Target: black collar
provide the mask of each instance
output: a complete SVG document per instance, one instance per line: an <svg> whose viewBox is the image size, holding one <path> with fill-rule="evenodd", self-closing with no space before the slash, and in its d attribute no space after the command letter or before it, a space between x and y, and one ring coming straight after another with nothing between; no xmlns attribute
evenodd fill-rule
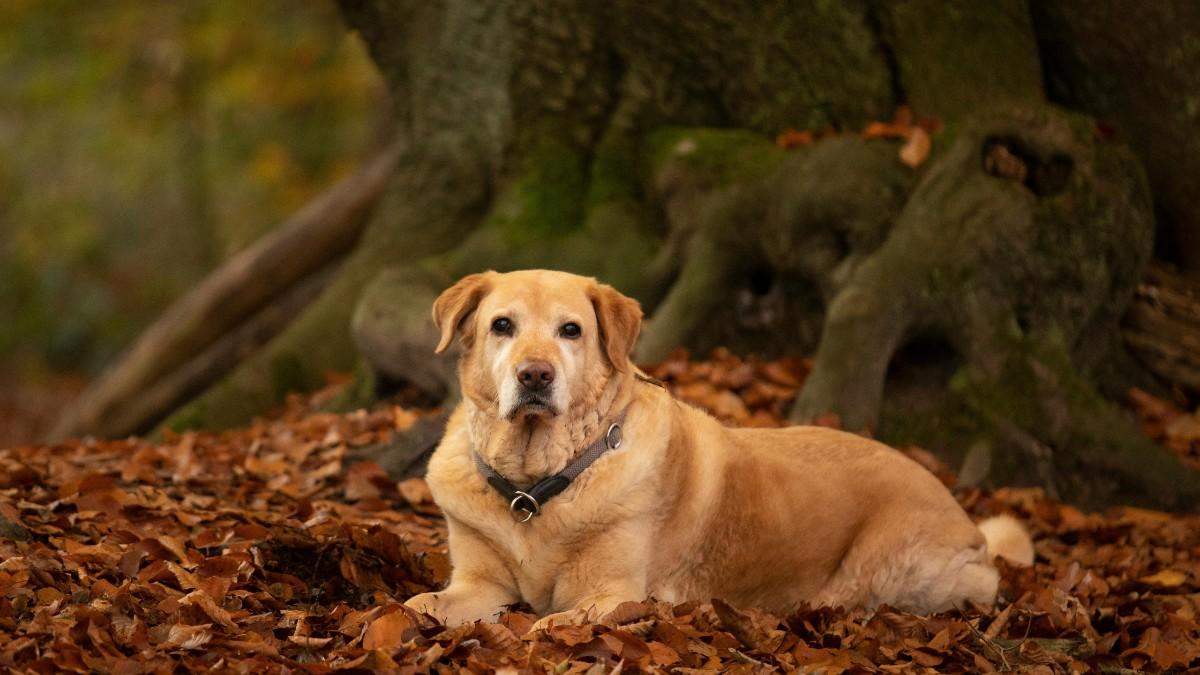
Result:
<svg viewBox="0 0 1200 675"><path fill-rule="evenodd" d="M606 433L582 452L579 456L560 472L541 479L526 490L522 490L491 467L485 461L478 453L473 451L474 460L479 470L489 484L509 502L509 510L518 522L527 522L540 512L542 507L547 501L567 488L571 482L605 452L620 447L622 439L621 423L624 417L623 413L619 419L610 425Z"/></svg>

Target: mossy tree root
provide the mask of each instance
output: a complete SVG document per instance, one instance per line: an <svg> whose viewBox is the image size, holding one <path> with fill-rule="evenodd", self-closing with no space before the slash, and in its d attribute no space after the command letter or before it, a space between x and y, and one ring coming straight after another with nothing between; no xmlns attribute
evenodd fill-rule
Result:
<svg viewBox="0 0 1200 675"><path fill-rule="evenodd" d="M922 420L895 420L899 425L928 424L936 418L937 423L919 435L961 448L970 448L971 480L1043 485L1051 496L1094 508L1116 503L1195 511L1200 505L1200 479L1167 450L1151 442L1136 427L1128 413L1102 397L1088 379L1080 375L1065 346L1059 340L1009 339L1004 364L989 373L975 367L964 367L951 381L948 394L937 411L924 411ZM913 415L913 411L893 411L894 416Z"/></svg>
<svg viewBox="0 0 1200 675"><path fill-rule="evenodd" d="M835 297L825 322L814 370L792 413L796 422L836 413L848 429L889 432L879 417L889 368L903 346L914 339L936 339L944 360L960 363L971 381L988 381L983 390L1030 399L1044 411L1019 417L1001 396L968 412L1012 449L1008 461L993 462L991 480L1049 483L1049 476L1060 476L1058 488L1067 499L1095 504L1121 499L1137 499L1161 505L1180 505L1198 482L1173 456L1146 442L1134 442L1133 429L1117 410L1099 405L1094 383L1085 378L1073 385L1074 398L1057 385L1073 373L1097 373L1110 354L1095 345L1116 345L1117 322L1151 253L1153 229L1149 195L1138 163L1121 147L1100 140L1086 120L1046 106L1025 106L972 119L958 131L954 144L933 161L900 214L885 244L858 268ZM1016 346L1030 344L1036 353L1056 345L1063 355L1051 383L1022 389L1001 382L1000 374L1012 364L1029 361ZM922 426L903 417L920 414L893 408L898 427ZM1054 471L1028 472L1022 466L1042 466L1051 461ZM1047 364L1028 362L1046 381Z"/></svg>

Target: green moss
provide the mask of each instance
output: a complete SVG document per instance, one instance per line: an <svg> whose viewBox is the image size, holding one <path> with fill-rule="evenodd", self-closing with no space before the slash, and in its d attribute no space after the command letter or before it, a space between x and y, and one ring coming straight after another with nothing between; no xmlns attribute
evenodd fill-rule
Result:
<svg viewBox="0 0 1200 675"><path fill-rule="evenodd" d="M206 399L198 398L177 410L166 420L162 423L162 427L180 433L187 431L208 428L208 407Z"/></svg>
<svg viewBox="0 0 1200 675"><path fill-rule="evenodd" d="M633 142L624 138L600 143L596 148L592 158L586 202L589 211L597 205L616 200L629 199L637 199L639 195L636 155L636 148Z"/></svg>
<svg viewBox="0 0 1200 675"><path fill-rule="evenodd" d="M552 123L530 126L518 144L519 166L516 174L501 191L484 226L497 229L507 243L519 245L542 238L560 235L578 228L582 221L584 196L587 186L587 159L584 151L571 141L567 134Z"/></svg>
<svg viewBox="0 0 1200 675"><path fill-rule="evenodd" d="M650 134L647 140L647 153L652 176L670 162L682 162L694 168L710 173L719 185L726 185L737 181L764 175L776 167L786 156L786 151L781 150L768 138L756 133L740 129L694 128L667 127Z"/></svg>
<svg viewBox="0 0 1200 675"><path fill-rule="evenodd" d="M882 18L897 64L902 88L909 102L919 114L952 121L991 105L1008 101L1039 101L1043 99L1040 60L1028 6L1023 0L999 0L987 3L977 3L966 0L899 0L883 4Z"/></svg>
<svg viewBox="0 0 1200 675"><path fill-rule="evenodd" d="M298 392L310 390L316 384L315 379L307 370L303 360L296 354L289 352L274 354L269 363L269 369L272 386L276 399L281 400L290 392Z"/></svg>
<svg viewBox="0 0 1200 675"><path fill-rule="evenodd" d="M659 246L650 224L651 218L642 204L628 199L616 199L590 207L586 220L586 229L568 239L553 253L558 265L567 269L578 268L580 274L595 276L635 297L643 298L644 284L649 281L645 272Z"/></svg>
<svg viewBox="0 0 1200 675"><path fill-rule="evenodd" d="M641 200L636 143L625 137L599 143L592 155L587 172L582 170L588 157L569 143L548 124L538 136L529 136L528 145L533 155L521 161L519 172L500 190L484 223L453 251L423 261L420 265L431 273L451 280L482 269L507 270L548 267L601 277L610 283L639 279L657 247L657 231Z"/></svg>
<svg viewBox="0 0 1200 675"><path fill-rule="evenodd" d="M1087 385L1080 380L1066 351L1056 338L1034 340L1013 331L1013 327L1007 324L997 327L997 341L1007 347L1007 357L994 374L977 367L964 365L947 382L946 395L939 404L914 414L909 410L885 407L883 429L885 438L892 443L922 445L954 458L961 458L969 447L982 440L991 441L996 437L998 424L1009 424L1018 429L1043 429L1046 422L1042 403L1049 387L1062 392L1070 391L1082 403L1091 403L1098 395L1087 396ZM993 465L993 475L1002 482L1013 475L1012 467ZM1071 384L1066 390L1058 386L1063 383Z"/></svg>
<svg viewBox="0 0 1200 675"><path fill-rule="evenodd" d="M921 171L937 164L958 139L963 130L963 124L959 121L952 120L945 122L942 128L931 134L931 144L930 153L926 160L917 170Z"/></svg>
<svg viewBox="0 0 1200 675"><path fill-rule="evenodd" d="M582 198L586 178L581 154L568 146L549 143L541 148L542 156L530 159L519 187L527 232L534 235L549 235L570 229L578 225L582 210Z"/></svg>
<svg viewBox="0 0 1200 675"><path fill-rule="evenodd" d="M885 117L895 108L893 89L886 59L869 17L869 3L823 0L798 6L794 3L740 3L720 2L709 4L729 22L713 22L713 29L728 33L712 39L730 45L719 58L730 60L725 80L709 85L722 90L725 105L733 111L737 124L772 134L787 128L818 130L828 127L858 128L870 120ZM799 50L804 54L804 58L788 58Z"/></svg>

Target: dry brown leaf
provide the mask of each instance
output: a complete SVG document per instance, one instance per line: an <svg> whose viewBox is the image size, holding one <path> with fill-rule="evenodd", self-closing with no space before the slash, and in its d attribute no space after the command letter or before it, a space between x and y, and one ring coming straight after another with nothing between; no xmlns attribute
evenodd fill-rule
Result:
<svg viewBox="0 0 1200 675"><path fill-rule="evenodd" d="M705 401L718 417L738 421L749 419L749 412L741 398L729 390L720 390L711 400Z"/></svg>
<svg viewBox="0 0 1200 675"><path fill-rule="evenodd" d="M510 654L514 656L524 652L524 642L505 625L490 623L477 623L471 636L478 639L481 645L489 649Z"/></svg>
<svg viewBox="0 0 1200 675"><path fill-rule="evenodd" d="M568 624L566 625L552 625L547 632L553 639L569 647L588 643L593 639L595 632L594 628L589 625L582 625Z"/></svg>
<svg viewBox="0 0 1200 675"><path fill-rule="evenodd" d="M1187 581L1187 574L1181 571L1174 569L1166 569L1156 573L1139 578L1140 582L1163 588L1171 588L1179 586L1183 584Z"/></svg>
<svg viewBox="0 0 1200 675"><path fill-rule="evenodd" d="M415 506L433 504L433 498L428 486L423 478L411 478L398 483L397 488L401 497L410 504Z"/></svg>
<svg viewBox="0 0 1200 675"><path fill-rule="evenodd" d="M775 140L776 146L782 149L790 149L804 146L812 144L815 139L815 135L810 131L799 131L792 129L787 129L779 134Z"/></svg>
<svg viewBox="0 0 1200 675"><path fill-rule="evenodd" d="M950 629L947 627L938 632L929 642L927 647L935 651L942 651L947 649L950 645L951 640L950 635Z"/></svg>
<svg viewBox="0 0 1200 675"><path fill-rule="evenodd" d="M634 622L639 621L653 614L654 610L653 606L644 602L627 601L619 604L616 608L609 612L602 618L602 622L606 625L613 626L617 626Z"/></svg>
<svg viewBox="0 0 1200 675"><path fill-rule="evenodd" d="M404 644L404 634L414 627L412 620L403 610L397 610L376 619L369 624L363 637L362 644L363 648L368 650L383 649L394 649Z"/></svg>
<svg viewBox="0 0 1200 675"><path fill-rule="evenodd" d="M782 362L771 361L760 367L759 371L763 377L771 383L793 390L798 389L803 382L803 378L798 376L794 371Z"/></svg>
<svg viewBox="0 0 1200 675"><path fill-rule="evenodd" d="M203 590L194 590L179 600L180 604L186 604L194 605L202 610L212 620L226 628L235 629L236 625L229 612L221 607Z"/></svg>
<svg viewBox="0 0 1200 675"><path fill-rule="evenodd" d="M392 485L392 481L385 471L377 464L373 462L356 462L348 469L345 481L345 496L348 501L355 501L371 498L378 498L384 495L387 488Z"/></svg>
<svg viewBox="0 0 1200 675"><path fill-rule="evenodd" d="M178 624L170 627L166 640L158 646L163 649L197 650L203 648L212 639L211 624L191 625L184 625Z"/></svg>
<svg viewBox="0 0 1200 675"><path fill-rule="evenodd" d="M333 637L317 637L292 635L287 638L292 643L308 648L319 648L323 647L332 641Z"/></svg>
<svg viewBox="0 0 1200 675"><path fill-rule="evenodd" d="M929 135L922 127L912 127L906 141L899 151L899 160L907 166L915 169L925 161L931 151L931 140Z"/></svg>
<svg viewBox="0 0 1200 675"><path fill-rule="evenodd" d="M415 411L403 408L399 406L391 406L392 420L392 427L396 432L405 431L412 427L419 419L420 415Z"/></svg>
<svg viewBox="0 0 1200 675"><path fill-rule="evenodd" d="M200 587L200 581L196 576L181 566L171 561L163 561L166 568L175 578L183 590L192 590Z"/></svg>
<svg viewBox="0 0 1200 675"><path fill-rule="evenodd" d="M874 139L896 139L904 137L907 130L905 127L895 125L895 124L875 121L869 124L862 130L862 137L869 140Z"/></svg>
<svg viewBox="0 0 1200 675"><path fill-rule="evenodd" d="M785 635L784 631L778 629L778 620L764 613L756 611L742 612L718 599L714 599L712 605L723 626L745 646L762 653L773 653L780 645Z"/></svg>

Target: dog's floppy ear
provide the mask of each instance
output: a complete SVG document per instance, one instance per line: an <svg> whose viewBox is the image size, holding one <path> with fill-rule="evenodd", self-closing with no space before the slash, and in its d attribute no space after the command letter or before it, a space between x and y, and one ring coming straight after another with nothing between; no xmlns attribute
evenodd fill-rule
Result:
<svg viewBox="0 0 1200 675"><path fill-rule="evenodd" d="M643 313L639 302L622 294L611 286L597 283L591 291L590 296L598 322L601 346L609 361L616 370L624 372L630 367L630 356L640 332Z"/></svg>
<svg viewBox="0 0 1200 675"><path fill-rule="evenodd" d="M432 312L434 322L442 335L434 353L441 353L449 347L456 332L462 331L464 340L468 345L473 336L473 329L466 324L468 319L491 288L491 277L495 273L490 271L468 275L443 292L434 302Z"/></svg>

